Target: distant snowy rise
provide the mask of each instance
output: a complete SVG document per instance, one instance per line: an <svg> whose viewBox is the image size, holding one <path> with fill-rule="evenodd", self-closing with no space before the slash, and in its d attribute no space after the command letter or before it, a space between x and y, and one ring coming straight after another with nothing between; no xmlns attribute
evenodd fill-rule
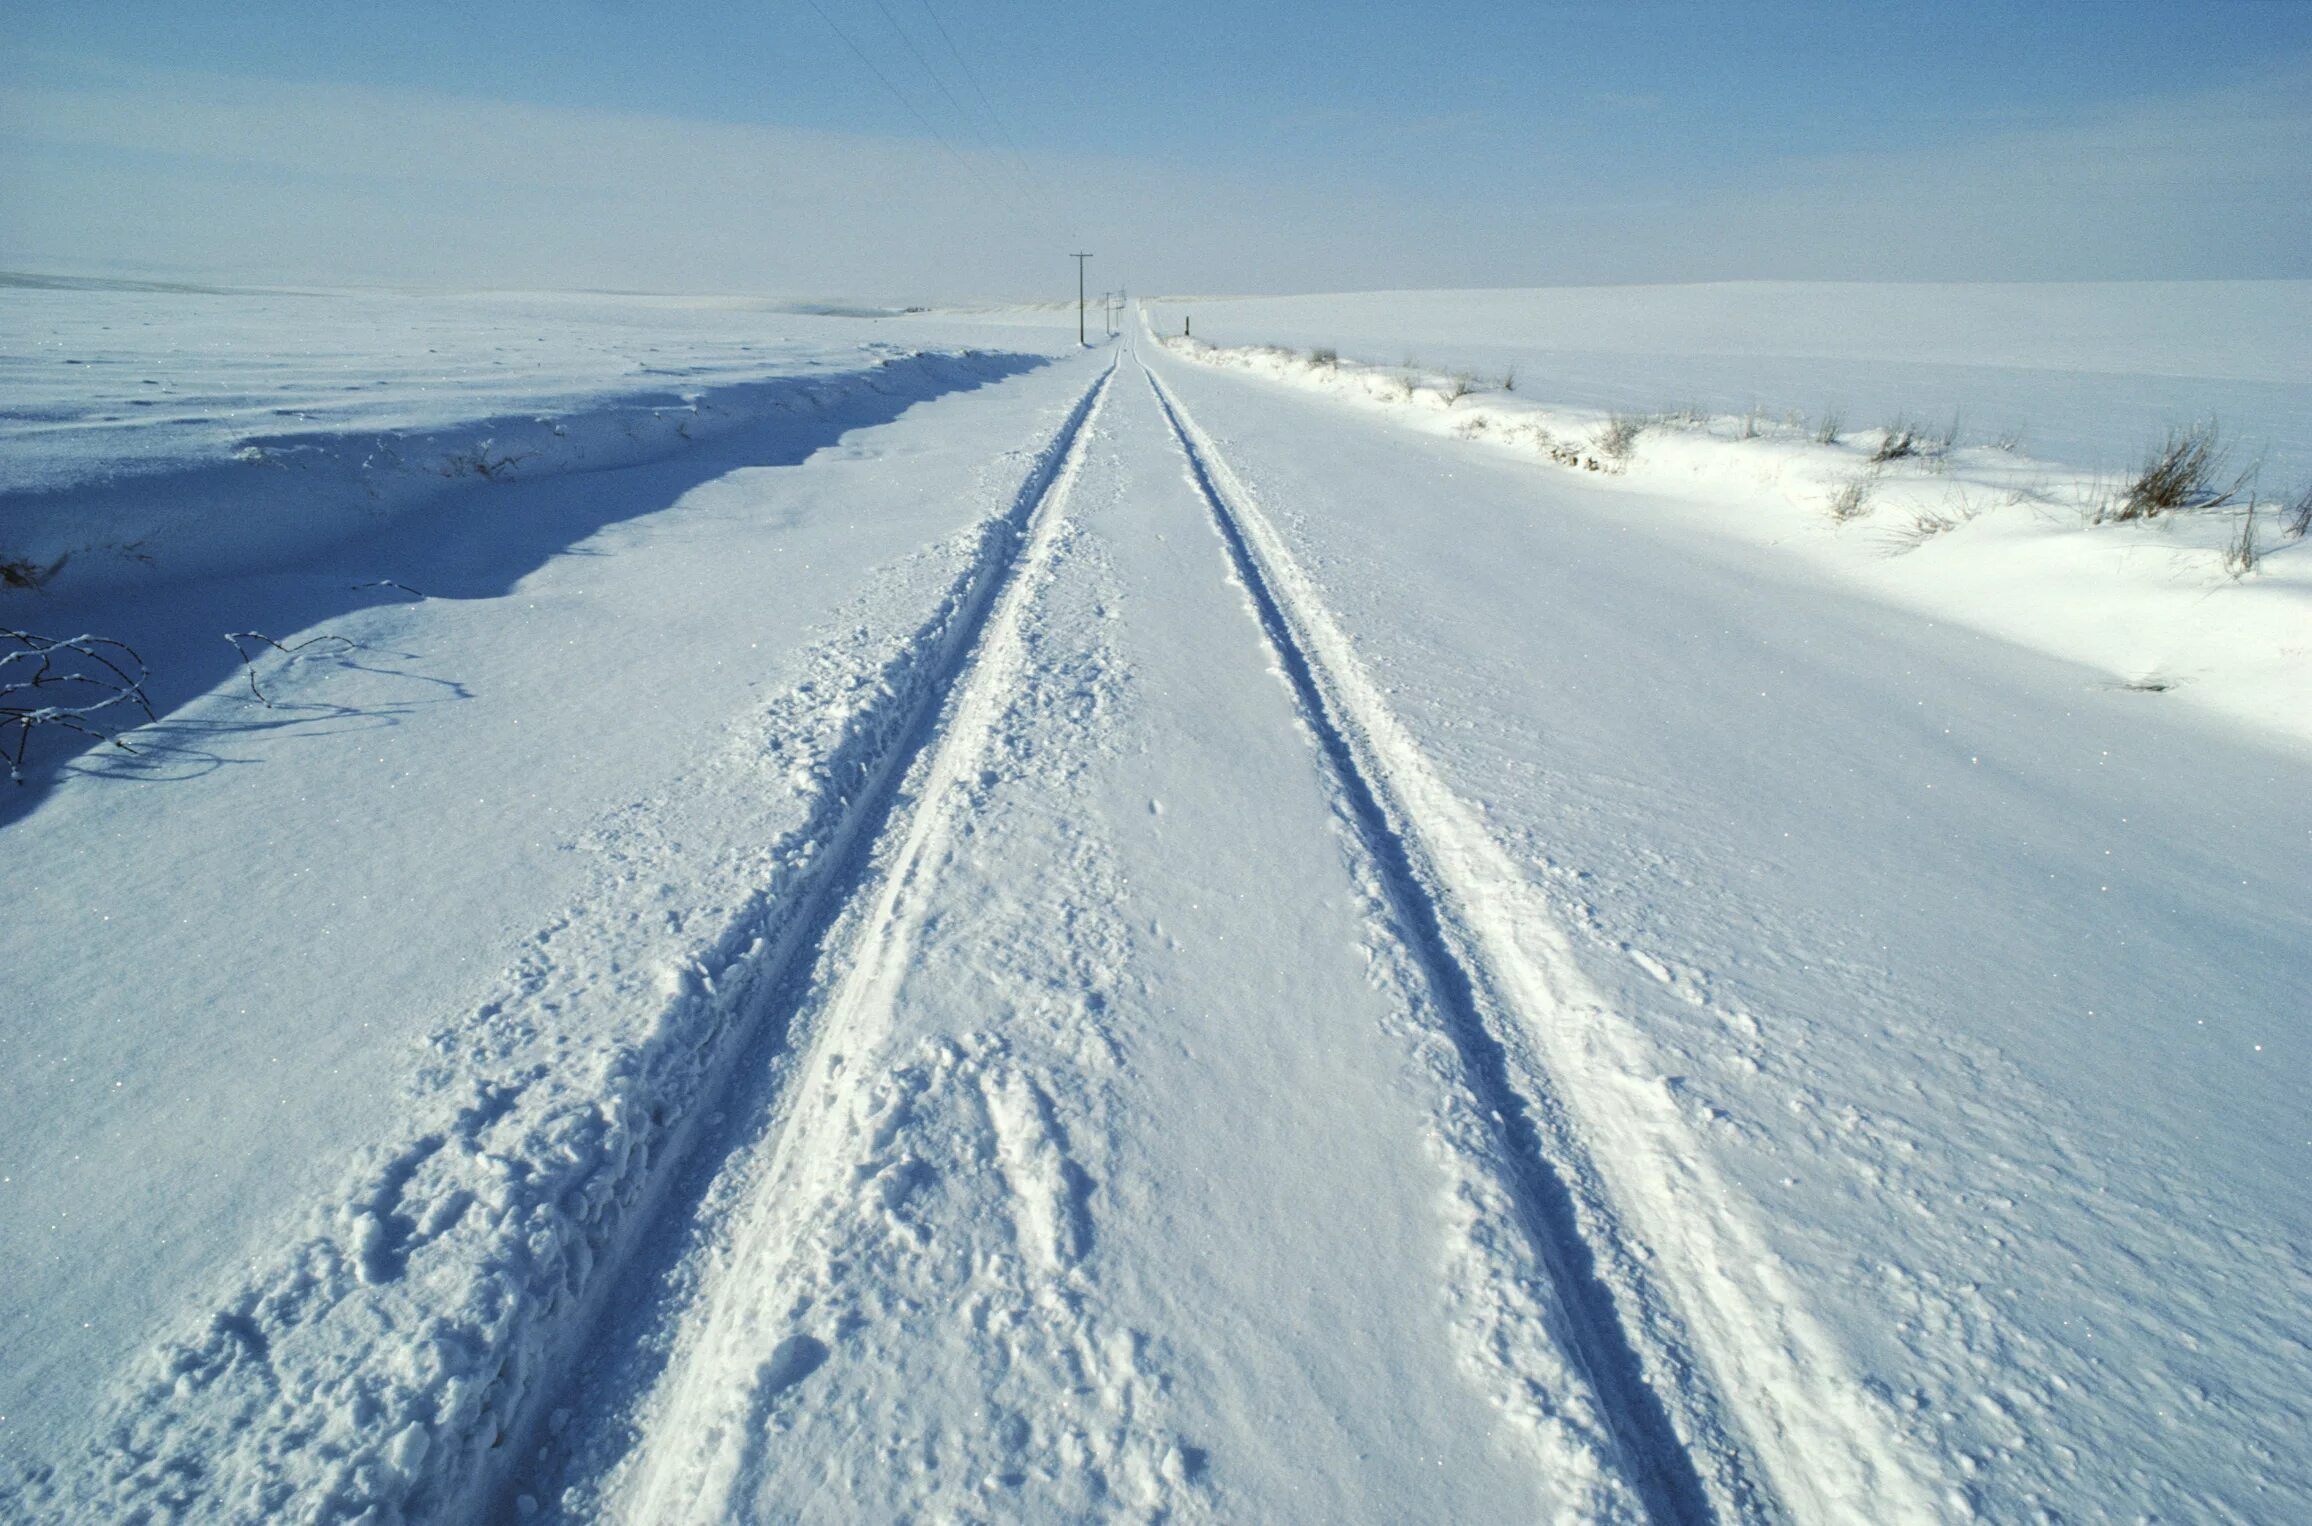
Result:
<svg viewBox="0 0 2312 1526"><path fill-rule="evenodd" d="M1171 299L1150 304L1159 330L1177 334L1185 318L1199 338L1225 345L1264 343L1337 348L1346 358L1498 375L1515 366L1522 391L1545 403L1647 412L1699 405L1714 413L1842 411L1851 427L1871 427L1902 413L1986 436L2019 434L2034 456L2090 470L2124 470L2169 426L2214 416L2247 457L2262 453L2268 474L2289 482L2312 478L2312 281L1997 284L1770 282Z"/></svg>
<svg viewBox="0 0 2312 1526"><path fill-rule="evenodd" d="M244 291L0 276L0 398L0 494L55 490L92 480L222 460L253 436L428 430L517 411L563 412L611 397L656 393L671 401L706 389L907 351L922 343L919 322L900 344L871 321L886 312L737 298L531 293L460 294L375 291Z"/></svg>

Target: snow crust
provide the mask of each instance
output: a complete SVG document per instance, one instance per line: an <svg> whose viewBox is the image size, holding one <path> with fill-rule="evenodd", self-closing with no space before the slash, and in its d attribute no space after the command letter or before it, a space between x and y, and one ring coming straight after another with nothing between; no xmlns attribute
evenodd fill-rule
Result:
<svg viewBox="0 0 2312 1526"><path fill-rule="evenodd" d="M1071 311L846 316L598 298L0 291L72 344L12 360L42 416L14 415L0 522L68 561L40 586L0 588L0 625L119 632L152 660L156 711L122 755L45 737L0 814L13 891L0 920L0 1049L15 1084L0 1160L0 1514L29 1519L1728 1519L2293 1518L2312 1501L2300 1367L2312 1330L2300 975L2309 958L2303 553L2278 538L2245 577L2221 567L2222 510L2144 527L2082 524L2094 463L1974 443L1878 462L1865 515L1830 512L1885 436L1876 418L1828 444L1762 410L1694 408L1608 451L1609 384L1789 364L1814 393L1848 364L2045 389L2050 365L2196 365L2173 396L2288 399L2293 287L2155 292L2175 321L2125 344L2098 327L2147 293L2112 289L1429 294L1198 305L1225 346L1076 347ZM140 434L117 385L202 335L206 400ZM1521 355L1518 388L1454 395L1463 341ZM1591 371L1534 366L1539 346L1614 323ZM1348 353L1322 367L1267 347L1306 321ZM1383 323L1420 333L1427 367L1391 366ZM277 426L234 411L278 394L317 416ZM220 631L280 637L245 669Z"/></svg>

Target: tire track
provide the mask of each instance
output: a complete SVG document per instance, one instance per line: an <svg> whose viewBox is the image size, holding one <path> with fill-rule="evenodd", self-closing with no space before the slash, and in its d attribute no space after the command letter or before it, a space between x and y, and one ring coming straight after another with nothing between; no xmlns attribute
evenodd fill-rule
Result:
<svg viewBox="0 0 2312 1526"><path fill-rule="evenodd" d="M632 970L626 908L584 905L539 936L539 959L516 972L517 987L442 1035L405 1139L380 1143L307 1223L208 1300L126 1378L88 1455L32 1476L21 1501L38 1515L72 1519L469 1521L490 1516L639 1261L654 1231L688 1212L701 1154L745 1143L715 1136L740 1076L809 1038L806 974L843 925L876 844L909 809L903 788L928 754L943 755L992 619L1011 603L1114 372L1112 363L1078 397L1003 511L985 522L946 598L882 670L847 675L834 695L799 695L795 722L827 725L800 823L775 851L776 877L719 916L679 969ZM573 1012L598 1006L616 1014L599 1047L570 1050L560 1037Z"/></svg>
<svg viewBox="0 0 2312 1526"><path fill-rule="evenodd" d="M808 1050L761 1145L768 1160L738 1208L728 1248L695 1310L686 1311L668 1374L649 1404L642 1448L611 1486L612 1514L647 1523L728 1515L732 1494L750 1474L749 1449L759 1444L759 1338L793 1300L792 1215L815 1207L854 1166L851 1109L842 1104L861 1083L849 1073L846 1057L869 1050L892 1012L932 883L969 796L963 785L983 767L996 727L1027 660L1024 612L1059 540L1063 506L1083 459L1083 441L1115 372L1113 361L1072 422L1063 457L1035 503L1022 552L1008 571L993 606L907 771L903 803L886 817L863 890L833 929L821 961L832 985L813 1001Z"/></svg>
<svg viewBox="0 0 2312 1526"><path fill-rule="evenodd" d="M1552 1275L1572 1346L1645 1507L1656 1522L1849 1518L1859 1508L1895 1520L1934 1519L1926 1490L1833 1343L1811 1322L1780 1267L1650 1077L1642 1042L1589 991L1558 937L1550 910L1410 741L1308 582L1209 438L1142 361L1212 520L1449 1024L1470 1088L1497 1121L1521 1225ZM1615 1165L1612 1193L1601 1161Z"/></svg>

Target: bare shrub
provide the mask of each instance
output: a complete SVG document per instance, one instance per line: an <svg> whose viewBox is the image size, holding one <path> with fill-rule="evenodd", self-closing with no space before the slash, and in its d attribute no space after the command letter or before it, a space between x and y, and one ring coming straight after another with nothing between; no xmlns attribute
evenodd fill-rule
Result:
<svg viewBox="0 0 2312 1526"><path fill-rule="evenodd" d="M1835 490L1829 504L1829 510L1834 520L1844 523L1868 514L1871 508L1870 497L1876 486L1877 476L1876 471L1864 471L1858 473Z"/></svg>
<svg viewBox="0 0 2312 1526"><path fill-rule="evenodd" d="M1310 352L1311 363L1319 368L1332 369L1339 365L1340 357L1336 348L1328 347L1317 347Z"/></svg>
<svg viewBox="0 0 2312 1526"><path fill-rule="evenodd" d="M1602 456L1617 463L1626 462L1632 454L1638 437L1653 421L1644 415L1625 413L1613 413L1597 436L1597 449Z"/></svg>
<svg viewBox="0 0 2312 1526"><path fill-rule="evenodd" d="M1517 373L1516 367L1512 364L1503 371L1498 384L1501 390L1505 392L1512 392L1516 391Z"/></svg>
<svg viewBox="0 0 2312 1526"><path fill-rule="evenodd" d="M1837 408L1827 408L1815 429L1813 437L1817 444L1834 445L1839 443L1843 429L1843 415Z"/></svg>
<svg viewBox="0 0 2312 1526"><path fill-rule="evenodd" d="M156 718L143 689L150 673L140 656L123 642L89 635L54 640L18 630L0 630L0 727L15 726L15 746L7 758L11 780L22 783L22 765L33 729L51 725L133 753L107 726L105 711L135 709L148 721Z"/></svg>
<svg viewBox="0 0 2312 1526"><path fill-rule="evenodd" d="M1452 405L1477 390L1474 377L1465 372L1456 372L1449 378L1442 391L1442 395L1447 405Z"/></svg>
<svg viewBox="0 0 2312 1526"><path fill-rule="evenodd" d="M1874 464L1884 464L1918 454L1921 443L1918 428L1900 415L1883 428L1881 440L1870 458Z"/></svg>
<svg viewBox="0 0 2312 1526"><path fill-rule="evenodd" d="M2187 508L2211 508L2231 500L2246 484L2249 474L2244 474L2228 488L2218 492L2214 485L2228 457L2213 419L2168 432L2163 444L2148 452L2139 473L2121 489L2116 501L2105 504L2096 518L2120 522L2148 519Z"/></svg>
<svg viewBox="0 0 2312 1526"><path fill-rule="evenodd" d="M2285 509L2283 523L2285 531L2291 539L2302 539L2312 528L2312 484L2308 484Z"/></svg>
<svg viewBox="0 0 2312 1526"><path fill-rule="evenodd" d="M2238 531L2226 547L2223 556L2224 567L2234 579L2239 579L2255 571L2261 559L2257 541L2257 501L2250 495Z"/></svg>

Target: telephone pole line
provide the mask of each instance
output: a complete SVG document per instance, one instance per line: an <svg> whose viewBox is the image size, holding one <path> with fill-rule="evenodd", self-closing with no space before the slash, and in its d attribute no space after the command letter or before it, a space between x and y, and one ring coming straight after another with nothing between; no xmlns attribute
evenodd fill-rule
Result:
<svg viewBox="0 0 2312 1526"><path fill-rule="evenodd" d="M1089 253L1076 253L1069 256L1077 259L1079 263L1079 348L1086 344L1085 321L1085 262L1093 256Z"/></svg>

